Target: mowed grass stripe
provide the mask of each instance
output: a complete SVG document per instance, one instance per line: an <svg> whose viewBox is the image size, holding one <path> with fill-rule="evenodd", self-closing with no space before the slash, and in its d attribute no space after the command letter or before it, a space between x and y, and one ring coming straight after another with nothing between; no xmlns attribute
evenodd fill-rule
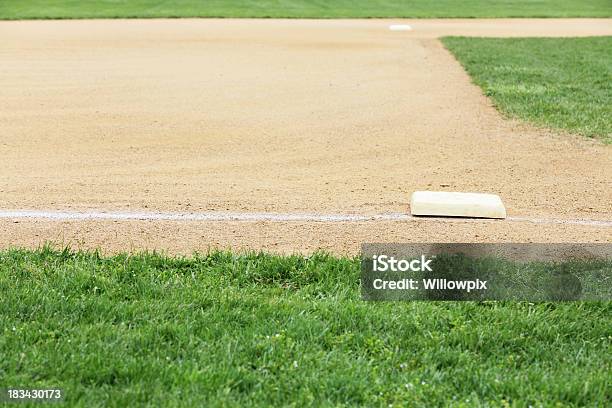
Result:
<svg viewBox="0 0 612 408"><path fill-rule="evenodd" d="M48 247L36 251L14 250L0 252L0 354L0 369L3 385L14 387L64 387L68 406L132 406L143 404L162 406L314 406L329 405L368 406L440 406L454 401L457 406L549 405L578 406L605 406L609 395L611 303L543 303L365 302L359 299L359 259L317 254L309 257L219 252L191 257L170 257L154 254L103 256L99 254L52 250Z"/></svg>
<svg viewBox="0 0 612 408"><path fill-rule="evenodd" d="M89 0L85 1L69 0L1 0L0 5L0 19L91 18L144 18L167 17L248 17L271 18L353 18L398 17L430 18L471 17L477 18L496 17L612 17L612 6L608 0L541 0L537 1L525 0L506 1L498 0L439 0L435 1L423 0L339 0L321 1L299 0L142 0L119 1L113 0Z"/></svg>
<svg viewBox="0 0 612 408"><path fill-rule="evenodd" d="M457 58L474 80L493 101L497 108L509 117L519 118L541 126L567 131L602 140L607 143L612 143L612 36L580 38L483 38L449 37L442 39L443 43Z"/></svg>

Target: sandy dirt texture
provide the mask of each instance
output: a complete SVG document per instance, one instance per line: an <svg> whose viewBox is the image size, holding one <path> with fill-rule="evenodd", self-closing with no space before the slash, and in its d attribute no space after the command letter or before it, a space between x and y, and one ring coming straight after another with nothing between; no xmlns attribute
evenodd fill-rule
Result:
<svg viewBox="0 0 612 408"><path fill-rule="evenodd" d="M49 243L60 250L64 247L87 250L100 249L106 254L128 251L153 250L169 254L191 255L195 252L205 253L213 249L248 251L265 251L281 254L309 254L320 250L341 255L353 256L359 253L363 243L448 242L509 242L608 243L612 241L612 228L599 229L591 226L555 224L549 225L526 223L507 223L490 220L470 220L428 219L415 221L389 222L361 222L344 224L317 222L182 222L160 221L61 221L51 222L43 220L0 220L0 242L10 242L13 246L37 248L43 243Z"/></svg>
<svg viewBox="0 0 612 408"><path fill-rule="evenodd" d="M0 21L0 209L202 212L206 211L373 214L409 211L409 195L417 189L496 193L502 197L509 215L561 219L612 220L612 147L575 136L554 133L502 118L437 37L448 35L493 36L571 36L612 35L612 19L476 20L303 20L164 19L149 20ZM537 242L612 242L612 228L605 226L421 220L408 222L302 223L98 221L76 222L0 219L0 246L35 246L46 240L65 241L112 250L153 248L182 253L211 246L278 250L284 252L311 251L318 248L353 253L361 241ZM390 23L409 23L414 29L408 32L388 31Z"/></svg>

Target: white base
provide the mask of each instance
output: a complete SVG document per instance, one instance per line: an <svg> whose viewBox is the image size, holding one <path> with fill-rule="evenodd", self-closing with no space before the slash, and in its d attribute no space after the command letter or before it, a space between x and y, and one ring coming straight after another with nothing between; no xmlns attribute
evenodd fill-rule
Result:
<svg viewBox="0 0 612 408"><path fill-rule="evenodd" d="M410 25L404 24L394 24L389 26L389 30L394 31L408 31L412 30L412 27Z"/></svg>
<svg viewBox="0 0 612 408"><path fill-rule="evenodd" d="M473 193L449 192L417 191L412 194L411 201L411 215L438 216L463 217L490 218L496 218L501 219L506 218L506 210L499 196L493 194Z"/></svg>

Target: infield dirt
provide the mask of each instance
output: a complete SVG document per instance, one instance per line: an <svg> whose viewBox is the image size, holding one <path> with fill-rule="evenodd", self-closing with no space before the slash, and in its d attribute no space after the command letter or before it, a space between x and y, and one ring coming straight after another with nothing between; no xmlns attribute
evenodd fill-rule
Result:
<svg viewBox="0 0 612 408"><path fill-rule="evenodd" d="M567 36L612 35L611 19L533 20L412 20L413 32L390 32L386 26L399 20L186 20L0 21L0 209L87 210L196 212L251 212L372 214L409 211L410 193L415 190L473 191L500 194L510 215L562 219L612 220L612 154L609 146L570 135L555 134L502 118L436 37L447 35L507 36ZM310 251L319 248L354 254L362 241L470 241L611 242L611 226L428 220L347 223L261 222L63 221L0 219L0 245L37 245L46 240L115 251L146 248L185 252L210 246L276 250L281 252Z"/></svg>

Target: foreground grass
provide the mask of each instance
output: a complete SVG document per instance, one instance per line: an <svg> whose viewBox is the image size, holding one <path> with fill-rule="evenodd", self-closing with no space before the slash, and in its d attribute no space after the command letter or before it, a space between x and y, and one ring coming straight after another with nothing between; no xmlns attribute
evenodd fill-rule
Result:
<svg viewBox="0 0 612 408"><path fill-rule="evenodd" d="M359 299L359 259L337 258L321 254L306 258L254 254L239 256L224 252L190 258L172 258L151 254L102 257L94 253L57 252L47 248L35 252L20 250L0 252L0 379L5 387L64 387L68 405L93 406L132 406L145 403L158 406L339 405L390 406L497 406L606 405L609 392L611 303L545 303L365 302Z"/></svg>
<svg viewBox="0 0 612 408"><path fill-rule="evenodd" d="M328 18L408 17L603 17L612 17L612 6L608 0L516 0L512 1L492 0L439 0L435 1L423 0L332 0L328 1L294 0L133 0L126 1L106 0L0 0L0 19L75 18L141 18L164 17L253 17Z"/></svg>
<svg viewBox="0 0 612 408"><path fill-rule="evenodd" d="M534 38L510 39L449 37L443 39L445 46L452 51L474 80L493 101L500 110L509 116L529 121L537 125L565 130L591 137L599 138L608 143L612 142L612 67L612 37L570 38Z"/></svg>

